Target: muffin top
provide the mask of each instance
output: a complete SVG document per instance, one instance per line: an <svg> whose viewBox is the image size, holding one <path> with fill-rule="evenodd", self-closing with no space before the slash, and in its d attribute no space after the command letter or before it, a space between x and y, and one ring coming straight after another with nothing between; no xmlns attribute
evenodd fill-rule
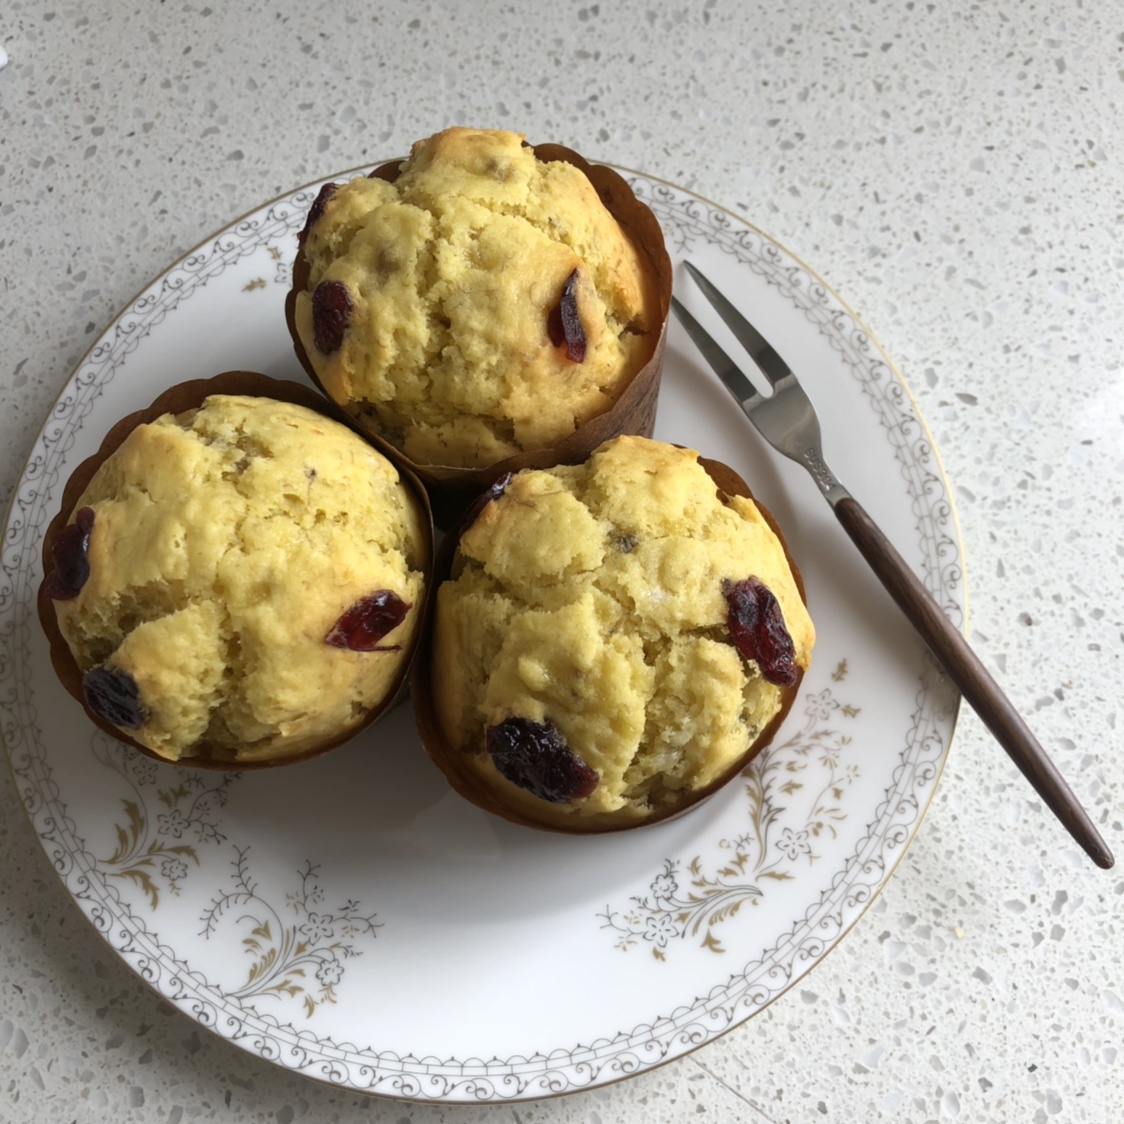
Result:
<svg viewBox="0 0 1124 1124"><path fill-rule="evenodd" d="M302 753L359 725L395 685L402 660L408 658L424 596L427 538L416 504L393 465L351 430L302 406L257 397L213 395L193 411L138 426L93 474L54 550L55 570L45 581L63 635L84 677L83 690L92 711L165 759L199 755L241 761L271 760Z"/></svg>
<svg viewBox="0 0 1124 1124"><path fill-rule="evenodd" d="M293 321L309 361L328 395L419 464L483 467L521 451L549 447L610 406L652 353L662 320L651 271L580 168L564 161L539 161L520 133L453 128L415 144L394 183L367 177L325 187L311 210L301 250L308 267L308 286L296 294Z"/></svg>
<svg viewBox="0 0 1124 1124"><path fill-rule="evenodd" d="M773 719L810 656L815 632L782 543L751 498L722 495L694 452L644 438L620 437L601 446L584 465L520 472L479 513L461 536L450 579L438 589L432 680L437 719L451 751L467 750L474 768L503 801L533 818L558 821L586 817L621 823L640 821L705 789L737 763Z"/></svg>

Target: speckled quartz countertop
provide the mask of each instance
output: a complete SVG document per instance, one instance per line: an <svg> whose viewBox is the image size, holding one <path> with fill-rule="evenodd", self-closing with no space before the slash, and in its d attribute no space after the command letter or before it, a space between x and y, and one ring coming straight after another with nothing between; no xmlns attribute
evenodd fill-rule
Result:
<svg viewBox="0 0 1124 1124"><path fill-rule="evenodd" d="M896 364L931 428L954 496L969 580L972 643L1038 733L1118 856L1124 852L1124 531L1124 32L1111 6L1059 0L1031 4L742 2L646 3L401 2L80 4L9 0L0 19L0 401L0 470L6 504L51 405L89 345L139 289L187 250L252 207L320 176L403 152L411 141L454 122L510 127L691 189L741 214L810 265L856 310ZM148 989L83 920L47 861L5 768L0 836L0 1119L15 1121L443 1122L774 1121L1114 1121L1124 1114L1124 872L1096 870L1051 818L972 713L962 710L950 759L924 822L888 885L824 963L741 1027L671 1064L590 1092L488 1108L413 1104L340 1091L274 1067L202 1030Z"/></svg>

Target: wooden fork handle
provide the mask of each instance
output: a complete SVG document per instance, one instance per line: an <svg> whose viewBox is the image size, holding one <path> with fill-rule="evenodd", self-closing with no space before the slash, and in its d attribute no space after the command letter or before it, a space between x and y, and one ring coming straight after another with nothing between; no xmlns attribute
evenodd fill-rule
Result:
<svg viewBox="0 0 1124 1124"><path fill-rule="evenodd" d="M859 503L849 495L834 504L835 515L889 593L919 633L961 693L1060 822L1098 866L1107 870L1115 864L1113 855L1058 769L958 629L956 629L920 580Z"/></svg>

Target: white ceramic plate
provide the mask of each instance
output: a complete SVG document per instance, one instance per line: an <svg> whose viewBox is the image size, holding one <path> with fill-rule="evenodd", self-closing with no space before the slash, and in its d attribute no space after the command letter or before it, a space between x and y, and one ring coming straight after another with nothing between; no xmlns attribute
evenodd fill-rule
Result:
<svg viewBox="0 0 1124 1124"><path fill-rule="evenodd" d="M97 732L54 680L35 614L41 537L68 475L119 417L147 404L168 384L237 367L302 379L282 317L291 257L318 183L262 207L201 245L150 285L108 328L72 376L43 428L9 510L0 577L0 702L8 753L32 826L69 892L109 946L170 1003L248 1052L339 1087L411 1099L483 1102L534 1098L602 1085L685 1054L748 1019L817 964L874 899L916 831L947 756L959 700L862 564L809 479L767 449L673 323L656 433L735 466L782 523L804 575L820 639L800 697L773 746L719 796L682 818L650 829L588 839L522 830L486 815L450 792L419 746L407 705L337 752L295 767L233 775L165 768ZM826 457L957 621L963 618L963 577L950 497L925 428L899 378L856 318L812 272L752 226L682 189L626 172L663 224L673 259L692 258L734 297L806 382L824 422ZM676 290L699 314L706 309L680 267Z"/></svg>

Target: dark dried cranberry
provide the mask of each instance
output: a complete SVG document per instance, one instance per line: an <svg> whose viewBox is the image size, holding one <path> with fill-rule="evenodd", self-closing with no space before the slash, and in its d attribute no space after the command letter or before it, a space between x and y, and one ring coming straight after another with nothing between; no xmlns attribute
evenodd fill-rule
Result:
<svg viewBox="0 0 1124 1124"><path fill-rule="evenodd" d="M578 314L576 294L578 271L574 269L564 285L559 303L549 314L547 327L549 336L554 346L566 345L566 356L573 362L580 363L584 361L586 350L586 337Z"/></svg>
<svg viewBox="0 0 1124 1124"><path fill-rule="evenodd" d="M137 729L148 719L148 713L140 700L138 685L133 677L125 671L96 667L83 676L83 692L87 704L92 711L108 723L126 729Z"/></svg>
<svg viewBox="0 0 1124 1124"><path fill-rule="evenodd" d="M489 727L486 732L486 746L498 770L508 780L539 798L554 803L566 803L589 796L599 783L599 774L571 751L554 723L538 723L525 718L509 717L496 726Z"/></svg>
<svg viewBox="0 0 1124 1124"><path fill-rule="evenodd" d="M462 532L473 524L487 505L502 496L511 481L513 473L509 471L503 474L486 490L477 497L466 511L462 521L461 528Z"/></svg>
<svg viewBox="0 0 1124 1124"><path fill-rule="evenodd" d="M90 507L83 507L76 513L75 522L65 527L57 537L52 547L53 570L45 579L45 593L54 600L69 600L77 596L88 579L90 571L88 559L88 550L90 534L94 524L95 513Z"/></svg>
<svg viewBox="0 0 1124 1124"><path fill-rule="evenodd" d="M381 590L358 601L341 615L325 638L325 642L331 646L360 652L400 650L401 645L379 646L379 641L404 620L411 606L392 591Z"/></svg>
<svg viewBox="0 0 1124 1124"><path fill-rule="evenodd" d="M346 286L341 281L322 281L315 289L312 296L314 337L317 348L323 354L333 354L342 344L352 309L352 302Z"/></svg>
<svg viewBox="0 0 1124 1124"><path fill-rule="evenodd" d="M308 213L304 227L298 234L298 245L303 247L311 229L320 218L328 201L337 190L339 185L333 183L327 183L322 186Z"/></svg>
<svg viewBox="0 0 1124 1124"><path fill-rule="evenodd" d="M723 592L728 608L727 625L735 645L744 657L757 662L765 679L782 686L793 687L797 680L797 667L793 642L784 622L782 610L773 592L755 576L737 582L723 581Z"/></svg>

